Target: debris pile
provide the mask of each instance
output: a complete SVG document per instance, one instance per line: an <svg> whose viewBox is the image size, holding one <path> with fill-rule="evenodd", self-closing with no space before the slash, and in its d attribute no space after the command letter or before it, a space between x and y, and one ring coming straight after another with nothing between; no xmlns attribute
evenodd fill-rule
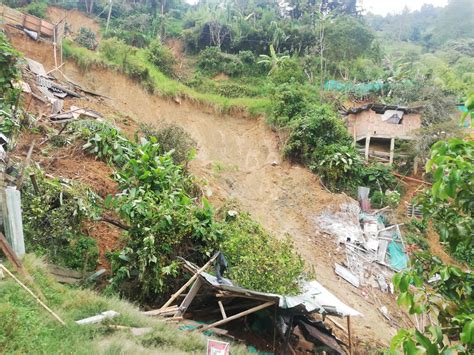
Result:
<svg viewBox="0 0 474 355"><path fill-rule="evenodd" d="M301 284L301 295L289 296L254 291L237 286L230 280L221 276L216 264L215 276L204 270L223 254L218 253L201 268L183 259L184 267L193 274L189 281L174 294L160 309L144 312L148 316L172 317L166 320L183 322L188 330L211 331L237 340L259 334L254 340L264 341L265 337L272 340L267 345L268 350L293 353L312 352L323 347L336 354L344 353L341 347L342 343L324 324L323 320L329 316L348 318L349 351L351 347L350 330L350 316L362 316L359 312L343 303L316 281L307 281ZM170 305L190 286L189 291L177 305Z"/></svg>
<svg viewBox="0 0 474 355"><path fill-rule="evenodd" d="M27 81L20 81L16 86L27 94L31 94L35 98L43 103L51 105L51 113L48 117L52 123L67 123L71 121L76 120L81 116L85 116L99 120L102 119L102 115L95 111L74 106L71 106L69 110L64 111L64 101L67 97L82 98L83 96L75 90L80 86L69 81L58 83L57 79L46 72L42 64L26 57L27 67L23 71L23 78Z"/></svg>
<svg viewBox="0 0 474 355"><path fill-rule="evenodd" d="M392 278L395 273L407 267L408 259L405 249L405 244L400 229L401 224L391 223L388 217L388 207L372 212L368 198L368 188L359 188L359 204L342 204L337 212L333 213L326 211L316 218L316 221L326 233L336 236L338 244L345 244L346 259L344 265L335 264L335 273L356 287L364 287L369 286L378 288L384 292L393 292Z"/></svg>

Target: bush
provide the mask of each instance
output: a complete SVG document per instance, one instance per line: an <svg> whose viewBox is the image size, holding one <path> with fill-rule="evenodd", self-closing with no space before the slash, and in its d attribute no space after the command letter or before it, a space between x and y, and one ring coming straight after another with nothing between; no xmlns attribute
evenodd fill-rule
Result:
<svg viewBox="0 0 474 355"><path fill-rule="evenodd" d="M217 89L217 93L225 97L231 98L246 97L254 97L259 95L257 88L253 88L246 85L239 84L234 82L223 82L218 85Z"/></svg>
<svg viewBox="0 0 474 355"><path fill-rule="evenodd" d="M43 1L34 1L27 5L24 9L24 11L32 15L36 16L40 18L45 18L46 14L47 7L47 3Z"/></svg>
<svg viewBox="0 0 474 355"><path fill-rule="evenodd" d="M94 270L97 263L98 253L98 248L94 239L83 234L82 229L83 220L97 217L98 213L96 206L98 197L88 189L74 185L67 185L58 180L47 179L38 171L36 175L41 194L37 195L31 183L25 184L22 189L22 204L25 241L28 249L38 254L47 256L51 262L68 267L80 270Z"/></svg>
<svg viewBox="0 0 474 355"><path fill-rule="evenodd" d="M346 145L332 144L325 148L314 150L310 164L310 168L313 172L318 173L326 187L334 191L346 191L355 192L360 183L360 178L362 167L362 162L357 152L351 147Z"/></svg>
<svg viewBox="0 0 474 355"><path fill-rule="evenodd" d="M269 121L274 125L281 128L288 126L292 120L306 110L308 103L307 93L302 86L291 84L284 84L276 87L272 95L272 104L273 102L272 115Z"/></svg>
<svg viewBox="0 0 474 355"><path fill-rule="evenodd" d="M191 159L197 145L193 138L181 127L174 125L169 125L157 130L150 126L146 125L142 127L142 129L147 137L155 137L159 144L162 152L167 153L169 152L175 164L187 164Z"/></svg>
<svg viewBox="0 0 474 355"><path fill-rule="evenodd" d="M220 246L229 264L229 278L244 287L263 292L271 292L283 294L297 294L299 290L298 283L303 271L304 264L302 260L293 250L293 245L290 239L278 240L269 234L246 213L240 213L236 218L230 218L222 224L223 241Z"/></svg>
<svg viewBox="0 0 474 355"><path fill-rule="evenodd" d="M174 74L173 66L177 63L171 51L167 47L163 46L159 39L154 39L156 40L152 41L147 51L148 60L159 68L159 70L165 74L170 76Z"/></svg>
<svg viewBox="0 0 474 355"><path fill-rule="evenodd" d="M128 45L139 48L144 48L149 45L151 41L150 37L145 34L141 32L135 31L128 31L117 29L109 29L109 31L103 35L105 39L114 38L124 41Z"/></svg>
<svg viewBox="0 0 474 355"><path fill-rule="evenodd" d="M221 52L217 47L208 47L200 52L197 64L197 66L201 72L207 75L215 75L221 73L231 76L237 76L241 75L244 69L243 63L237 56Z"/></svg>
<svg viewBox="0 0 474 355"><path fill-rule="evenodd" d="M89 28L81 27L79 31L79 34L76 36L75 41L77 43L81 46L86 48L90 50L95 50L97 46L97 41L95 33L90 29Z"/></svg>
<svg viewBox="0 0 474 355"><path fill-rule="evenodd" d="M319 157L322 159L327 155L336 152L343 152L342 146L350 146L352 141L342 121L329 105L313 105L306 109L306 111L299 114L291 124L291 130L290 135L284 149L285 155L296 161L300 161L311 164L318 163ZM328 147L333 144L339 144L342 148ZM348 149L343 153L354 154Z"/></svg>
<svg viewBox="0 0 474 355"><path fill-rule="evenodd" d="M302 84L305 80L305 75L303 71L302 67L297 58L291 58L281 62L270 74L271 80L276 84L293 83L297 83Z"/></svg>

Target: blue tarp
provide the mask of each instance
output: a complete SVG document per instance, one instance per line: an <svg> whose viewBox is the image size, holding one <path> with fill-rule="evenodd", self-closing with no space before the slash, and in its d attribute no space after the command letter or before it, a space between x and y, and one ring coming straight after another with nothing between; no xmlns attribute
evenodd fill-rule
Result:
<svg viewBox="0 0 474 355"><path fill-rule="evenodd" d="M404 249L401 243L397 242L393 239L388 246L389 258L390 264L395 270L399 271L408 267L408 257L404 251L403 249Z"/></svg>

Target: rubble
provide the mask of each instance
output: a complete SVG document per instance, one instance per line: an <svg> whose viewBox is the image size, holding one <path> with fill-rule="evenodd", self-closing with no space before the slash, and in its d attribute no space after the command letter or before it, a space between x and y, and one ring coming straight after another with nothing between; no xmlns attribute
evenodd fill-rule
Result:
<svg viewBox="0 0 474 355"><path fill-rule="evenodd" d="M344 244L346 257L345 265L335 264L335 273L355 287L367 286L379 288L383 292L392 292L391 279L395 273L407 267L408 260L402 235L398 224L389 222L387 216L388 207L375 211L371 210L368 198L369 190L365 188L359 188L359 201L361 208L356 204L342 204L337 212L324 211L316 220L324 232L334 235L338 244Z"/></svg>

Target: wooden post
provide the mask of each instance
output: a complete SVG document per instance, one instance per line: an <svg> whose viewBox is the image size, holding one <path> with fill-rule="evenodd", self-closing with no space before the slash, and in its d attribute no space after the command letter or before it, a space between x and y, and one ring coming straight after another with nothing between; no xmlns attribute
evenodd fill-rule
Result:
<svg viewBox="0 0 474 355"><path fill-rule="evenodd" d="M353 353L352 345L351 332L350 316L347 316L347 323L348 337L349 351L349 355L352 355Z"/></svg>
<svg viewBox="0 0 474 355"><path fill-rule="evenodd" d="M366 136L365 147L365 161L368 162L369 158L369 152L370 142L371 136L369 135Z"/></svg>
<svg viewBox="0 0 474 355"><path fill-rule="evenodd" d="M357 136L356 133L356 126L354 121L353 128L353 141L352 146L355 147L356 147Z"/></svg>
<svg viewBox="0 0 474 355"><path fill-rule="evenodd" d="M394 154L395 142L395 138L391 138L390 143L390 149L389 164L391 165L393 164Z"/></svg>
<svg viewBox="0 0 474 355"><path fill-rule="evenodd" d="M414 159L413 168L413 172L414 176L417 176L418 172L418 157L415 157Z"/></svg>
<svg viewBox="0 0 474 355"><path fill-rule="evenodd" d="M185 291L187 287L193 283L194 281L199 275L202 272L211 265L212 262L216 259L219 254L220 253L216 253L209 261L192 276L176 293L171 296L171 298L159 309L163 309L169 306L181 293Z"/></svg>
<svg viewBox="0 0 474 355"><path fill-rule="evenodd" d="M212 328L217 327L224 324L252 313L254 313L263 309L271 306L275 304L275 302L274 301L270 301L265 303L247 310L239 313L227 318L221 320L201 328L202 333L203 332Z"/></svg>
<svg viewBox="0 0 474 355"><path fill-rule="evenodd" d="M112 8L112 0L110 0L109 3L109 9L107 18L106 27L106 33L108 32L110 20Z"/></svg>
<svg viewBox="0 0 474 355"><path fill-rule="evenodd" d="M190 290L180 305L177 311L174 313L173 318L179 317L185 314L186 311L189 306L195 297L197 293L201 287L203 283L203 281L199 278L197 278Z"/></svg>
<svg viewBox="0 0 474 355"><path fill-rule="evenodd" d="M221 301L219 299L218 303L223 319L227 319L227 314L226 316L225 310Z"/></svg>

